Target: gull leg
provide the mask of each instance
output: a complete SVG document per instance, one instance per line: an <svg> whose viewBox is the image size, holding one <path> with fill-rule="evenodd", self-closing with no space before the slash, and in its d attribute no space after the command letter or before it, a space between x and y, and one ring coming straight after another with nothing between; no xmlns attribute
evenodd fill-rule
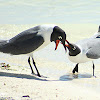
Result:
<svg viewBox="0 0 100 100"><path fill-rule="evenodd" d="M30 66L32 73L33 75L34 73L34 72L30 62L30 56L28 59L28 62Z"/></svg>
<svg viewBox="0 0 100 100"><path fill-rule="evenodd" d="M74 73L77 72L78 74L78 64L79 64L78 62L72 72Z"/></svg>
<svg viewBox="0 0 100 100"><path fill-rule="evenodd" d="M93 62L93 64L93 75L94 77L94 72L95 66Z"/></svg>
<svg viewBox="0 0 100 100"><path fill-rule="evenodd" d="M32 56L33 63L35 68L37 72L37 74L40 78L41 76L37 68L34 60Z"/></svg>

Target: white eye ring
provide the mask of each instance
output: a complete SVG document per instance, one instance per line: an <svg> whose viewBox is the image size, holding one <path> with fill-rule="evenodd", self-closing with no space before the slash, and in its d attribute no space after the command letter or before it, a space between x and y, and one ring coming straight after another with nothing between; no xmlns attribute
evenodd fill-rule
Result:
<svg viewBox="0 0 100 100"><path fill-rule="evenodd" d="M57 37L60 39L62 39L62 37L60 36Z"/></svg>
<svg viewBox="0 0 100 100"><path fill-rule="evenodd" d="M76 47L73 47L75 48L71 48L74 50L76 50Z"/></svg>

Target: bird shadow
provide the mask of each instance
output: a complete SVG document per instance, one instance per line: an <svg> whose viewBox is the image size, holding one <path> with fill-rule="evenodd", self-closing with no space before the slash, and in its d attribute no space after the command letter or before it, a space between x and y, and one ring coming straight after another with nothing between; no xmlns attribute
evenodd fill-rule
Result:
<svg viewBox="0 0 100 100"><path fill-rule="evenodd" d="M70 81L76 79L87 78L91 78L93 76L90 74L77 74L69 73L65 75L64 75L59 78L60 81Z"/></svg>
<svg viewBox="0 0 100 100"><path fill-rule="evenodd" d="M11 77L19 78L24 79L31 79L43 81L47 81L46 78L47 77L39 77L35 75L31 75L23 74L12 73L4 72L0 72L0 76Z"/></svg>

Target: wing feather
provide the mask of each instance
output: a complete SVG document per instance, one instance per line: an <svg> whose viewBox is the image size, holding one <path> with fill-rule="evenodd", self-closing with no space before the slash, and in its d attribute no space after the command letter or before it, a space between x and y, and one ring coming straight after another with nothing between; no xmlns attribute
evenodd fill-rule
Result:
<svg viewBox="0 0 100 100"><path fill-rule="evenodd" d="M100 58L100 41L96 41L98 42L94 41L97 43L91 44L91 45L87 51L86 55L87 57L92 59L96 59Z"/></svg>
<svg viewBox="0 0 100 100"><path fill-rule="evenodd" d="M8 41L5 42L5 41L1 43L0 47L0 51L4 53L9 53L14 55L25 54L29 53L35 50L44 43L44 39L40 34L39 36L38 32L40 28L39 26L32 28L22 32L14 37Z"/></svg>
<svg viewBox="0 0 100 100"><path fill-rule="evenodd" d="M9 43L17 42L26 40L32 38L37 35L38 31L40 30L40 26L36 26L36 27L31 28L20 33L14 37L9 40Z"/></svg>

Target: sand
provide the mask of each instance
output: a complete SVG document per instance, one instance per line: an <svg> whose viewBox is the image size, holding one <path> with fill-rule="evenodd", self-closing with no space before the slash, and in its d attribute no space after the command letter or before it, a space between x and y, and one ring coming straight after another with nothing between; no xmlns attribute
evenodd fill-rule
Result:
<svg viewBox="0 0 100 100"><path fill-rule="evenodd" d="M99 78L91 77L87 77L85 78L72 80L72 78L71 78L67 80L62 80L51 77L38 77L31 74L30 73L30 69L28 68L20 68L20 71L18 67L15 67L16 70L15 70L11 68L9 70L5 69L1 69L0 72L0 100L100 100L100 93L92 90L91 88L88 88L84 86L80 86L83 84L80 84L85 82L85 81L89 82L91 81L95 81ZM76 75L77 77L77 74ZM76 84L77 83L79 84Z"/></svg>

